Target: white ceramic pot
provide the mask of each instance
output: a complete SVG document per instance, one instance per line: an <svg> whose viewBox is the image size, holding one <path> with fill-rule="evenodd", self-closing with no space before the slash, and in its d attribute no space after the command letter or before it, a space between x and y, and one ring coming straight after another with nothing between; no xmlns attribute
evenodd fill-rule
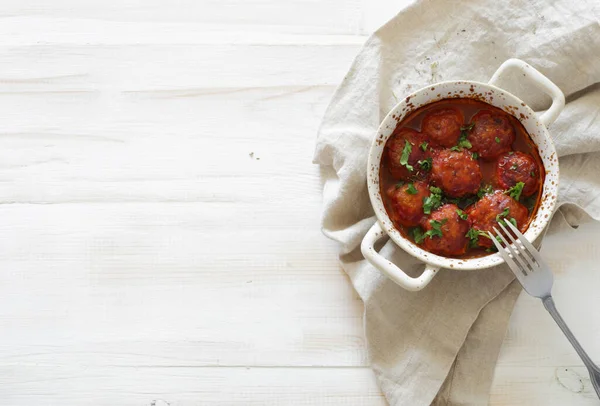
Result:
<svg viewBox="0 0 600 406"><path fill-rule="evenodd" d="M531 242L539 236L550 220L556 203L559 177L558 159L553 142L546 128L553 123L564 107L564 96L560 89L546 77L525 62L511 58L502 64L487 84L473 81L449 81L434 84L419 90L408 96L394 107L383 120L372 143L369 155L367 173L368 189L371 202L378 220L363 239L361 246L362 253L371 264L383 272L392 280L406 289L414 291L420 290L430 283L440 268L468 271L488 268L504 263L502 257L497 253L482 257L469 259L447 258L427 252L406 238L395 228L384 207L380 190L380 164L385 145L396 126L406 115L423 106L442 99L453 98L475 98L499 108L516 117L523 125L537 147L545 169L546 174L542 192L542 201L525 235ZM507 70L519 70L523 75L522 80L529 80L552 98L552 105L545 113L538 115L518 97L493 85ZM387 235L405 251L424 262L424 270L419 277L410 277L397 266L379 254L374 248L374 243Z"/></svg>

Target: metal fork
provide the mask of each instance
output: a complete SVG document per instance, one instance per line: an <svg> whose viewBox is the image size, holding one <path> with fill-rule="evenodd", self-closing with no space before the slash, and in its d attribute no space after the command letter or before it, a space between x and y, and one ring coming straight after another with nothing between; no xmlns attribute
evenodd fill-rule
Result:
<svg viewBox="0 0 600 406"><path fill-rule="evenodd" d="M487 232L498 250L527 293L542 300L545 307L573 346L587 368L596 394L600 399L600 369L589 357L577 340L557 310L551 294L553 282L553 274L536 249L518 230L514 225L507 221L497 223L504 233L499 232L497 228L493 228L502 243L498 241L494 235ZM513 232L508 231L505 225Z"/></svg>

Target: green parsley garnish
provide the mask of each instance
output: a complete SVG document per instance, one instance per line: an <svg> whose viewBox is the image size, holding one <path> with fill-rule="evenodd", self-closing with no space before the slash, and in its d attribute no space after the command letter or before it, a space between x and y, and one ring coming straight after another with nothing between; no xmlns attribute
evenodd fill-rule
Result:
<svg viewBox="0 0 600 406"><path fill-rule="evenodd" d="M519 166L515 163L511 165L510 169L514 171L515 169L516 171L518 167Z"/></svg>
<svg viewBox="0 0 600 406"><path fill-rule="evenodd" d="M431 194L423 199L423 210L425 214L429 214L433 211L440 207L442 203L442 193L441 189L433 186L430 187Z"/></svg>
<svg viewBox="0 0 600 406"><path fill-rule="evenodd" d="M500 143L501 142L500 138L496 137L495 136L495 141L496 143Z"/></svg>
<svg viewBox="0 0 600 406"><path fill-rule="evenodd" d="M481 198L487 194L490 194L494 192L494 189L492 185L490 184L489 184L481 187L477 193L478 198Z"/></svg>
<svg viewBox="0 0 600 406"><path fill-rule="evenodd" d="M527 208L529 212L530 214L534 208L537 201L537 197L536 195L532 195L534 196L525 197L523 203Z"/></svg>
<svg viewBox="0 0 600 406"><path fill-rule="evenodd" d="M508 215L509 215L510 210L508 207L504 208L503 212L497 215L496 217L496 221L505 226L506 226L506 220ZM512 218L508 218L508 221L512 223L515 227L517 227L517 223L516 219Z"/></svg>
<svg viewBox="0 0 600 406"><path fill-rule="evenodd" d="M463 209L469 206L477 201L477 196L470 196L468 197L460 198L456 204L461 208Z"/></svg>
<svg viewBox="0 0 600 406"><path fill-rule="evenodd" d="M426 151L428 146L428 142L424 142L420 144L420 148L424 151Z"/></svg>
<svg viewBox="0 0 600 406"><path fill-rule="evenodd" d="M425 236L432 238L436 236L440 237L444 236L443 235L441 228L448 220L449 219L445 218L440 221L434 220L430 220L429 222L432 228L432 229L425 232Z"/></svg>
<svg viewBox="0 0 600 406"><path fill-rule="evenodd" d="M417 189L414 187L413 183L409 183L407 188L406 191L409 194L414 195L418 193Z"/></svg>
<svg viewBox="0 0 600 406"><path fill-rule="evenodd" d="M398 189L402 187L402 185L403 187L405 183L404 181L400 181L396 183L395 188L396 189Z"/></svg>
<svg viewBox="0 0 600 406"><path fill-rule="evenodd" d="M464 148L468 149L472 148L472 144L468 141L467 136L468 138L468 131L469 131L474 127L474 123L471 123L470 125L464 126L460 128L461 131L459 139L457 145L451 148L451 150L456 151L460 151Z"/></svg>
<svg viewBox="0 0 600 406"><path fill-rule="evenodd" d="M412 234L413 238L416 244L420 244L426 239L424 238L442 237L443 235L441 228L449 219L445 218L440 221L434 220L430 220L429 222L432 228L424 233L420 227L412 228Z"/></svg>
<svg viewBox="0 0 600 406"><path fill-rule="evenodd" d="M536 172L532 171L531 170L530 175L532 178L535 178L535 173Z"/></svg>
<svg viewBox="0 0 600 406"><path fill-rule="evenodd" d="M417 228L413 228L412 231L413 238L416 244L421 244L425 238L425 236L421 228L419 227L415 227Z"/></svg>
<svg viewBox="0 0 600 406"><path fill-rule="evenodd" d="M446 203L456 204L459 208L464 210L467 207L474 203L478 200L478 196L472 195L474 196L470 196L459 198L452 198L444 197L443 202Z"/></svg>
<svg viewBox="0 0 600 406"><path fill-rule="evenodd" d="M461 127L460 128L461 131L469 131L474 128L475 124L475 122L473 122L465 126Z"/></svg>
<svg viewBox="0 0 600 406"><path fill-rule="evenodd" d="M459 209L456 210L456 211L459 217L464 220L467 220L468 216L463 210Z"/></svg>
<svg viewBox="0 0 600 406"><path fill-rule="evenodd" d="M499 222L509 214L510 210L507 206L501 213L496 216L496 221Z"/></svg>
<svg viewBox="0 0 600 406"><path fill-rule="evenodd" d="M467 233L465 236L470 239L469 246L472 248L477 247L479 243L479 237L482 236L489 239L490 238L488 234L484 231L473 228L471 228Z"/></svg>
<svg viewBox="0 0 600 406"><path fill-rule="evenodd" d="M517 201L520 199L523 188L525 184L523 182L519 182L514 186L505 191L506 195L507 194Z"/></svg>
<svg viewBox="0 0 600 406"><path fill-rule="evenodd" d="M427 171L431 170L432 166L432 159L431 157L424 160L419 160L418 163L421 166L419 167L425 171Z"/></svg>
<svg viewBox="0 0 600 406"><path fill-rule="evenodd" d="M478 159L479 156L478 153L474 152L472 153L472 157L474 160Z"/></svg>
<svg viewBox="0 0 600 406"><path fill-rule="evenodd" d="M461 133L461 137L457 146L460 147L469 149L472 148L472 144L466 139L466 135L463 139L463 135Z"/></svg>
<svg viewBox="0 0 600 406"><path fill-rule="evenodd" d="M406 141L401 156L400 160L400 164L404 166L411 172L415 169L407 162L412 151L412 144L408 141Z"/></svg>

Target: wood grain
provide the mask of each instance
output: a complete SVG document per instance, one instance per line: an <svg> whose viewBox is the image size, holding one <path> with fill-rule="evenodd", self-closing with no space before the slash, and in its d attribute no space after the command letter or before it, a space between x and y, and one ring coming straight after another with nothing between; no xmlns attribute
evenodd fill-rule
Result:
<svg viewBox="0 0 600 406"><path fill-rule="evenodd" d="M164 0L149 3L63 0L52 2L9 0L0 6L3 22L0 26L0 216L0 331L0 404L214 405L247 404L385 405L367 363L362 330L362 305L336 261L336 246L320 234L321 184L317 167L311 164L316 130L330 98L368 34L403 6L390 1L288 1L285 8L275 1L179 1L176 7ZM519 300L499 363L491 398L492 405L591 404L593 397L576 356L538 303L524 296ZM584 309L594 308L598 225L584 225L567 239L544 247L557 272L556 298L559 308L593 356L600 359L600 345L596 341L600 317Z"/></svg>

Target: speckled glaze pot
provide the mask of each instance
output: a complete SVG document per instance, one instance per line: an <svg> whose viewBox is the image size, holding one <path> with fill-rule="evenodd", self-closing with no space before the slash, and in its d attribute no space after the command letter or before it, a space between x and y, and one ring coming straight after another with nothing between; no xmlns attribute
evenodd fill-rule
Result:
<svg viewBox="0 0 600 406"><path fill-rule="evenodd" d="M385 145L396 126L406 115L423 106L442 99L453 98L472 98L483 101L501 109L517 118L523 125L537 147L544 166L546 175L543 186L541 203L525 235L531 242L539 236L550 220L556 204L559 175L558 160L553 142L546 128L558 117L565 105L564 96L560 89L546 77L525 62L511 58L502 64L487 84L473 81L450 81L438 83L419 90L406 97L390 111L381 124L373 141L369 155L367 173L368 189L371 202L378 220L372 227L362 241L361 248L363 254L368 261L395 282L407 290L415 291L420 290L430 283L440 268L469 271L489 268L504 263L502 257L497 253L482 257L469 259L447 258L425 251L405 237L395 228L384 207L380 190L380 164ZM494 85L503 74L509 70L519 70L523 75L523 80L529 80L552 98L552 106L541 115L537 115L532 109L516 96ZM379 254L374 248L374 243L387 235L405 251L424 262L424 270L420 276L412 277L408 275L397 266Z"/></svg>

